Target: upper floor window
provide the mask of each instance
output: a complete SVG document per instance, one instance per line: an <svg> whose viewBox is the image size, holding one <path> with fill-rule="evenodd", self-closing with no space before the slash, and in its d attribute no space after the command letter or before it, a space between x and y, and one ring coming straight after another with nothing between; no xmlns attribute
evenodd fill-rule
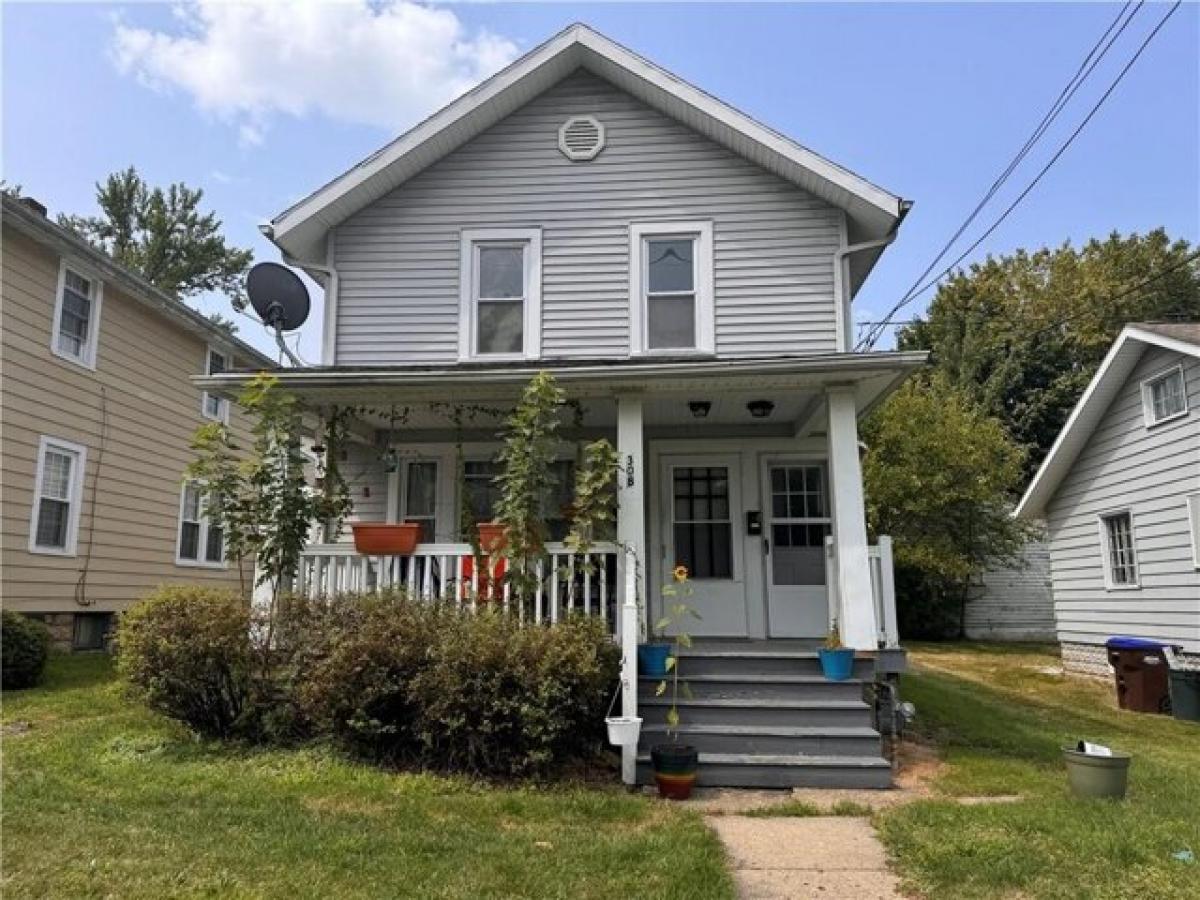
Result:
<svg viewBox="0 0 1200 900"><path fill-rule="evenodd" d="M1105 581L1108 588L1129 588L1138 587L1138 569L1134 539L1132 514L1126 510L1100 516L1101 536L1104 553Z"/></svg>
<svg viewBox="0 0 1200 900"><path fill-rule="evenodd" d="M710 222L636 223L631 226L630 304L632 349L633 353L715 352L713 308L712 226Z"/></svg>
<svg viewBox="0 0 1200 900"><path fill-rule="evenodd" d="M219 566L224 564L223 531L210 520L203 485L197 482L185 482L182 488L176 564L181 565L196 565Z"/></svg>
<svg viewBox="0 0 1200 900"><path fill-rule="evenodd" d="M79 521L82 507L83 479L86 462L86 448L73 442L43 436L40 441L31 522L29 546L30 552L75 556Z"/></svg>
<svg viewBox="0 0 1200 900"><path fill-rule="evenodd" d="M535 359L540 355L541 279L541 234L539 229L479 229L462 232L460 273L461 297L459 353L461 359Z"/></svg>
<svg viewBox="0 0 1200 900"><path fill-rule="evenodd" d="M52 352L65 359L91 369L95 369L98 329L102 290L102 283L64 260L60 266L58 289L55 308L51 346Z"/></svg>
<svg viewBox="0 0 1200 900"><path fill-rule="evenodd" d="M1188 410L1185 379L1182 366L1177 366L1141 382L1145 422L1148 427L1186 414Z"/></svg>
<svg viewBox="0 0 1200 900"><path fill-rule="evenodd" d="M202 412L205 417L222 422L228 423L228 400L219 396L205 391L202 396ZM228 370L228 357L223 353L209 346L206 353L206 375L213 375L219 374Z"/></svg>

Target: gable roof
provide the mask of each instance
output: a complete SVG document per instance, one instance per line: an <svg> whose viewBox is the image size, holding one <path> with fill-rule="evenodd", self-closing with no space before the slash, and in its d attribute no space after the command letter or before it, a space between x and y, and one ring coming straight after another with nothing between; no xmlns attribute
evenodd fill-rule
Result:
<svg viewBox="0 0 1200 900"><path fill-rule="evenodd" d="M1147 346L1157 346L1200 358L1200 323L1131 323L1122 330L1072 412L1014 512L1015 516L1028 519L1041 518L1046 507L1118 392L1124 386Z"/></svg>
<svg viewBox="0 0 1200 900"><path fill-rule="evenodd" d="M344 173L272 219L268 236L289 256L307 262L324 263L327 231L494 125L579 68L586 69L667 116L848 213L850 242L868 241L888 236L907 212L909 203L782 135L584 25L573 24Z"/></svg>
<svg viewBox="0 0 1200 900"><path fill-rule="evenodd" d="M275 368L275 361L240 339L179 299L161 290L139 275L126 268L76 234L53 221L40 209L35 209L20 199L4 194L2 200L3 222L40 244L61 255L72 257L94 269L101 279L112 284L139 304L170 320L176 325L221 348L231 352L255 367Z"/></svg>

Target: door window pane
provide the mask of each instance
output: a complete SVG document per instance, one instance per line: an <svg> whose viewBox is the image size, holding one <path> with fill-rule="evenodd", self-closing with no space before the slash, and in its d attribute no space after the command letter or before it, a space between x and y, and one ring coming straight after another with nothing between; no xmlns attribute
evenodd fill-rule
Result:
<svg viewBox="0 0 1200 900"><path fill-rule="evenodd" d="M826 583L825 537L831 533L826 494L825 468L821 465L772 466L770 473L772 523L770 532L772 580L775 585L822 585Z"/></svg>
<svg viewBox="0 0 1200 900"><path fill-rule="evenodd" d="M728 468L724 467L680 467L673 470L674 543L675 563L685 565L694 578L732 578L732 524L730 517Z"/></svg>
<svg viewBox="0 0 1200 900"><path fill-rule="evenodd" d="M436 516L437 463L429 461L409 462L407 469L405 507L402 517L402 521L419 523L421 527L420 542L432 542L435 538Z"/></svg>

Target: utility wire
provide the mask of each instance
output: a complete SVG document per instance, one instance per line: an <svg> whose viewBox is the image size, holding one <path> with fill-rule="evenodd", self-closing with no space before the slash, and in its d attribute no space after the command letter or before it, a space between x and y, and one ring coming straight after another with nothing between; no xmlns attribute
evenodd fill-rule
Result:
<svg viewBox="0 0 1200 900"><path fill-rule="evenodd" d="M964 251L937 275L921 286L907 292L889 311L880 324L873 327L866 337L859 342L858 348L870 349L878 340L897 311L910 303L952 271L1000 226L1057 162L1095 116L1148 46L1181 4L1183 0L1177 0L1151 31L1105 91L1077 127L1026 187L989 227Z"/></svg>

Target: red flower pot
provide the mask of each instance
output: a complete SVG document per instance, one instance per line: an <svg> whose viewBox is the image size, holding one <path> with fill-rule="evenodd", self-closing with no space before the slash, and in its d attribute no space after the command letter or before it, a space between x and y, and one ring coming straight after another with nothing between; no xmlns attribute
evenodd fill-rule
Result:
<svg viewBox="0 0 1200 900"><path fill-rule="evenodd" d="M410 555L417 545L420 535L420 523L354 523L352 527L356 551L364 555Z"/></svg>

